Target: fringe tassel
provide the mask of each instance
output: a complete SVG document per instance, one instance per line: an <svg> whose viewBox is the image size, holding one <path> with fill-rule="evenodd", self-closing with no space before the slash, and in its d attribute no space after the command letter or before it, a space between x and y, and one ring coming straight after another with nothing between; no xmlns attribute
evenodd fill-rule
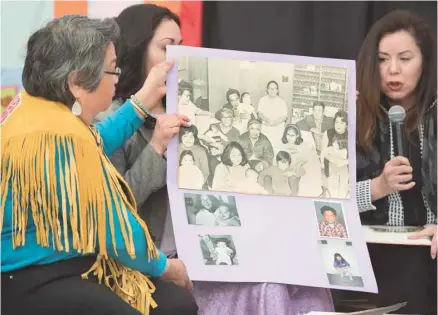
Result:
<svg viewBox="0 0 438 315"><path fill-rule="evenodd" d="M112 258L106 259L99 255L96 262L87 272L82 275L82 279L88 279L89 274L93 273L101 284L103 279L105 285L113 291L126 302L143 314L145 315L149 315L149 309L158 307L152 296L155 291L155 287L148 277L137 271L124 267ZM107 269L109 269L109 275L105 276L107 273Z"/></svg>
<svg viewBox="0 0 438 315"><path fill-rule="evenodd" d="M135 248L132 230L128 218L127 208L141 225L146 235L148 248L148 260L157 258L158 254L145 222L138 216L133 196L128 186L97 144L74 136L61 136L47 131L13 137L2 147L1 186L1 210L5 207L6 198L11 188L13 197L12 213L13 227L13 249L25 245L25 238L30 208L35 224L38 244L44 247L53 246L56 250L68 252L74 250L82 254L95 253L98 245L99 251L97 261L82 278L87 278L92 271L101 281L104 277L107 286L142 313L149 314L149 307L157 307L151 295L155 291L155 287L145 275L121 265L107 255L106 240L107 235L106 222L110 221L110 230L114 250L117 254L115 243L114 219L119 220L125 245L131 258L135 259ZM115 201L115 208L111 210L112 200L116 200L120 195L125 207ZM4 211L0 211L0 234L3 226ZM69 242L69 233L72 233L72 243ZM113 218L112 210L115 210L116 218ZM68 203L70 207L69 214L67 210ZM109 268L110 275L106 276Z"/></svg>

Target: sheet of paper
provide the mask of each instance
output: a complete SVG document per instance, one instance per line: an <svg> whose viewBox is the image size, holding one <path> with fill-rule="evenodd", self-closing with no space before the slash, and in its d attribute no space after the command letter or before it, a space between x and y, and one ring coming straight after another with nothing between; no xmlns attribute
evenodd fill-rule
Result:
<svg viewBox="0 0 438 315"><path fill-rule="evenodd" d="M307 314L310 315L339 315L343 314L356 315L384 315L390 312L393 312L398 310L403 307L408 303L406 302L402 302L404 303L399 303L391 306L360 311L348 313L323 312L311 312ZM392 313L391 313L393 315L397 315Z"/></svg>
<svg viewBox="0 0 438 315"><path fill-rule="evenodd" d="M411 235L422 230L422 227L406 226L399 227L379 226L363 226L364 231L366 240L369 243L391 244L402 245L425 246L431 246L431 238L423 238L414 240L407 238Z"/></svg>
<svg viewBox="0 0 438 315"><path fill-rule="evenodd" d="M355 165L355 61L256 53L178 46L168 46L167 56L176 62L167 79L167 112L187 115L190 119L193 127L184 129L170 142L167 153L168 169L167 183L178 256L183 259L193 280L239 282L271 282L373 292L377 289L356 204L354 167L350 173L349 165Z"/></svg>

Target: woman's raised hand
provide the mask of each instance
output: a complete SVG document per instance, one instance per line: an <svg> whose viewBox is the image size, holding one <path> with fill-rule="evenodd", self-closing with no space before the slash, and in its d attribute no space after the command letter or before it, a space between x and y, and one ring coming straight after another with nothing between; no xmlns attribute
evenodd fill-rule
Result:
<svg viewBox="0 0 438 315"><path fill-rule="evenodd" d="M372 180L371 188L372 192L372 199L375 200L382 198L396 191L402 191L411 189L415 184L415 182L408 182L412 180L412 172L413 170L408 159L401 156L397 156L386 163L382 172L380 175Z"/></svg>
<svg viewBox="0 0 438 315"><path fill-rule="evenodd" d="M166 150L171 138L179 134L180 127L190 127L189 118L183 115L175 114L162 114L157 116L157 119L153 135L150 141L150 144L159 155L163 155Z"/></svg>
<svg viewBox="0 0 438 315"><path fill-rule="evenodd" d="M170 70L174 64L174 60L162 62L152 67L148 74L146 79L142 87L136 94L136 96L145 107L152 111L158 106L162 106L160 101L166 94L166 81L167 75Z"/></svg>

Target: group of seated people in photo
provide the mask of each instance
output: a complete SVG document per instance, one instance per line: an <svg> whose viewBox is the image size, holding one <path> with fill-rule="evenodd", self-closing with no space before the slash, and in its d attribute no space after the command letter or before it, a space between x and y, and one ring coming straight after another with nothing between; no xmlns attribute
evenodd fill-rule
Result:
<svg viewBox="0 0 438 315"><path fill-rule="evenodd" d="M311 114L294 124L288 124L288 109L285 102L278 94L278 82L268 81L266 93L260 100L256 109L252 104L251 95L247 92L241 93L235 89L229 89L226 93L227 103L215 112L199 108L191 100L193 87L185 81L179 81L179 92L178 112L187 116L193 124L189 127L181 130L179 137L179 187L189 189L202 189L248 193L253 194L269 194L291 196L303 196L345 198L349 196L348 142L348 113L340 108L332 118L325 115L325 102L314 101Z"/></svg>

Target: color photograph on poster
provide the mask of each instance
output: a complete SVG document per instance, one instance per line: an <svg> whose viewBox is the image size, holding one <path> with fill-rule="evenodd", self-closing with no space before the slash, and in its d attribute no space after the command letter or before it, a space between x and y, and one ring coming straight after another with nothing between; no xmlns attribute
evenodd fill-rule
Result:
<svg viewBox="0 0 438 315"><path fill-rule="evenodd" d="M358 266L357 261L352 242L341 240L320 240L318 243L324 263L325 269L329 283L333 285L346 286L352 286L363 287L363 281Z"/></svg>
<svg viewBox="0 0 438 315"><path fill-rule="evenodd" d="M338 202L314 201L316 217L317 217L319 233L321 237L338 238L342 238L347 239L348 235L344 213L342 203Z"/></svg>

